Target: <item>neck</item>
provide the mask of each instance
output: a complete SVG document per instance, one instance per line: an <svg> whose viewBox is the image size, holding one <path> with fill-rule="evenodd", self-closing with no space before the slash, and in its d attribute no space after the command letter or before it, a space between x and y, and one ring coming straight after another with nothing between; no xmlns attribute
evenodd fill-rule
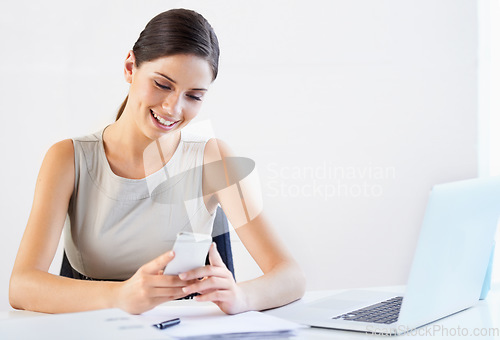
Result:
<svg viewBox="0 0 500 340"><path fill-rule="evenodd" d="M152 139L144 134L138 127L134 121L130 119L131 115L126 115L125 111L121 118L106 128L105 132L104 143L107 149L119 149L122 157L133 163L147 162L147 156L153 148L153 154L157 153L161 148L162 157L168 160L175 150L180 140L180 131L168 134L156 140Z"/></svg>

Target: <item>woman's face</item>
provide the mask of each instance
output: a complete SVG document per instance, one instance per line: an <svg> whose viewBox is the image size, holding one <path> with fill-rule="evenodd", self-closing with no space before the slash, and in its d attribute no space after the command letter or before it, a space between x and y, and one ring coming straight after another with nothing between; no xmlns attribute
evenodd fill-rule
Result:
<svg viewBox="0 0 500 340"><path fill-rule="evenodd" d="M212 73L210 65L206 60L196 56L183 54L164 57L148 62L142 63L138 69L135 65L135 56L130 52L125 64L125 78L131 84L127 106L131 109L134 121L147 137L151 139L157 139L166 134L174 131L178 131L194 119L199 111L206 92L212 81Z"/></svg>

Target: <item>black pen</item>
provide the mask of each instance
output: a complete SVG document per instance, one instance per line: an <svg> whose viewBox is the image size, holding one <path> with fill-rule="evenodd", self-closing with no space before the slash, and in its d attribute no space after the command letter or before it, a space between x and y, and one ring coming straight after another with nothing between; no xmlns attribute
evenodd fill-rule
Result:
<svg viewBox="0 0 500 340"><path fill-rule="evenodd" d="M154 324L153 326L159 329L163 329L176 325L180 323L180 319L179 318L175 318L175 319L168 320L157 324Z"/></svg>

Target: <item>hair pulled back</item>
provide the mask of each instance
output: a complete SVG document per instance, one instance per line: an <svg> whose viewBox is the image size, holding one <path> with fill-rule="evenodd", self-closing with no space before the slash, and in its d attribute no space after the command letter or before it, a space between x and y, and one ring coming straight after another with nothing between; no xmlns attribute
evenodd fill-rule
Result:
<svg viewBox="0 0 500 340"><path fill-rule="evenodd" d="M212 27L204 17L195 11L184 9L172 9L159 14L149 21L149 22L141 33L132 50L135 56L136 67L140 67L142 63L155 60L162 57L180 54L190 54L203 58L209 62L211 67L213 76L212 81L216 78L218 73L219 49L218 41L215 33ZM116 119L119 119L126 105L128 99L127 95L119 110Z"/></svg>

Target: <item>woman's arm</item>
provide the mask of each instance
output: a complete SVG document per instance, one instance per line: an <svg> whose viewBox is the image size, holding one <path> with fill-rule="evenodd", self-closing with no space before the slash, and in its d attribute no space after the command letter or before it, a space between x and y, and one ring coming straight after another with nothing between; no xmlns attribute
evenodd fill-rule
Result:
<svg viewBox="0 0 500 340"><path fill-rule="evenodd" d="M207 277L207 279L196 283L183 289L187 293L198 292L202 294L195 299L202 301L213 301L225 312L231 314L251 310L261 310L286 304L302 297L305 289L305 278L297 263L285 248L280 239L262 213L262 207L259 191L252 187L252 181L247 179L236 184L229 181L235 178L243 179L247 175L245 165L228 160L232 155L228 147L218 140L212 139L207 144L205 155L205 164L215 164L221 161L222 166L205 167L209 171L204 171L204 193L210 193L215 192L214 196L220 204L244 245L262 270L264 275L252 280L236 284L231 274L224 265L213 245L210 251L209 256L211 265L191 271L180 277L186 279L192 279L198 277ZM223 189L220 182L221 178L228 181Z"/></svg>
<svg viewBox="0 0 500 340"><path fill-rule="evenodd" d="M53 275L48 272L60 239L74 185L74 152L72 140L64 140L51 147L44 158L37 181L32 209L19 249L10 280L9 295L10 304L15 308L51 313L72 312L117 307L132 313L141 313L163 302L185 296L181 288L190 282L182 282L177 276L158 275L173 257L171 252L166 253L141 267L131 279L121 282L83 281Z"/></svg>
<svg viewBox="0 0 500 340"><path fill-rule="evenodd" d="M111 305L110 296L111 285L106 283L94 285L90 282L79 282L49 274L48 270L55 254L65 220L69 202L74 186L74 160L73 145L71 140L64 140L51 147L45 157L40 170L36 185L33 203L29 219L19 249L11 276L9 291L9 297L12 307L16 308L47 312L65 312L109 307Z"/></svg>

